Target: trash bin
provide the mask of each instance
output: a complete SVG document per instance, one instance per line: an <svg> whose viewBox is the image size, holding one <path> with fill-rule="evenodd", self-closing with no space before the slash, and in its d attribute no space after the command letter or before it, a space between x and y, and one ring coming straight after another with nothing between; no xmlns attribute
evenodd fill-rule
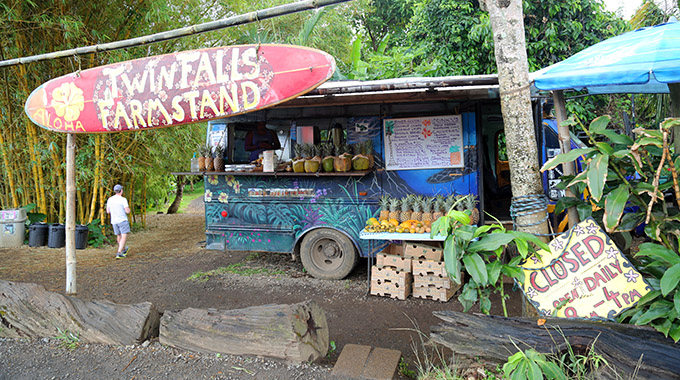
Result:
<svg viewBox="0 0 680 380"><path fill-rule="evenodd" d="M62 224L55 224L57 223L49 225L48 242L48 248L61 248L65 246L65 226Z"/></svg>
<svg viewBox="0 0 680 380"><path fill-rule="evenodd" d="M75 249L85 249L87 246L88 240L89 230L87 225L76 225L75 242Z"/></svg>
<svg viewBox="0 0 680 380"><path fill-rule="evenodd" d="M27 218L26 210L22 208L15 209L1 210L0 213L0 248L20 247L24 243L25 233L25 222Z"/></svg>
<svg viewBox="0 0 680 380"><path fill-rule="evenodd" d="M47 245L48 229L48 225L45 223L32 223L29 227L29 246L32 247L44 246Z"/></svg>

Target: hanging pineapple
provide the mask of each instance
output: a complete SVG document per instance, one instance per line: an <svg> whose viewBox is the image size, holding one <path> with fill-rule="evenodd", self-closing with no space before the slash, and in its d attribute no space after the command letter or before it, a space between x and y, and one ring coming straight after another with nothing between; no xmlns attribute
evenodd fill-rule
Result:
<svg viewBox="0 0 680 380"><path fill-rule="evenodd" d="M390 198L389 203L389 219L392 219L399 220L400 214L400 212L401 200L397 198Z"/></svg>
<svg viewBox="0 0 680 380"><path fill-rule="evenodd" d="M353 147L354 155L352 159L352 165L353 169L357 171L361 171L368 170L369 166L369 158L364 154L365 150L364 145L365 147L365 142L355 144Z"/></svg>
<svg viewBox="0 0 680 380"><path fill-rule="evenodd" d="M443 195L439 194L435 196L434 201L432 217L432 220L435 221L444 215L445 211L446 213L445 206L446 199Z"/></svg>
<svg viewBox="0 0 680 380"><path fill-rule="evenodd" d="M430 225L433 220L432 207L433 209L433 199L429 197L423 197L421 204L422 214L421 218L422 222L426 225Z"/></svg>
<svg viewBox="0 0 680 380"><path fill-rule="evenodd" d="M210 172L214 170L212 152L212 148L208 143L206 146L205 155L206 153L205 160L205 170Z"/></svg>
<svg viewBox="0 0 680 380"><path fill-rule="evenodd" d="M470 211L470 214L471 224L476 224L479 222L479 218L480 216L479 211L476 206L478 202L475 195L469 194L463 203L465 203L465 208Z"/></svg>
<svg viewBox="0 0 680 380"><path fill-rule="evenodd" d="M324 172L334 172L334 162L335 158L333 155L334 146L330 143L324 143L321 145L322 151L322 168Z"/></svg>
<svg viewBox="0 0 680 380"><path fill-rule="evenodd" d="M418 195L412 197L411 204L412 213L409 219L420 221L422 220L422 199L425 197Z"/></svg>
<svg viewBox="0 0 680 380"><path fill-rule="evenodd" d="M294 147L295 154L296 156L293 160L293 171L296 173L300 173L304 172L304 162L303 156L302 158L303 152L302 152L304 144L296 144Z"/></svg>
<svg viewBox="0 0 680 380"><path fill-rule="evenodd" d="M381 209L380 213L379 218L380 221L390 219L389 215L390 211L389 209L390 205L390 197L386 195L384 195L380 197L379 204Z"/></svg>
<svg viewBox="0 0 680 380"><path fill-rule="evenodd" d="M412 211L411 206L412 208L412 202L413 196L411 195L407 195L406 197L402 198L401 203L401 211L399 214L399 222L403 222L407 220L411 219Z"/></svg>
<svg viewBox="0 0 680 380"><path fill-rule="evenodd" d="M208 145L200 145L198 151L199 149L199 156L198 161L199 171L204 172L202 171L206 171L205 159L208 154L206 150L206 148L210 149Z"/></svg>
<svg viewBox="0 0 680 380"><path fill-rule="evenodd" d="M304 144L307 146L303 150L305 158L304 168L306 173L315 173L319 170L321 162L319 146L312 144Z"/></svg>
<svg viewBox="0 0 680 380"><path fill-rule="evenodd" d="M214 151L215 153L215 157L213 161L213 164L215 171L220 172L224 171L224 147L219 144L215 147Z"/></svg>

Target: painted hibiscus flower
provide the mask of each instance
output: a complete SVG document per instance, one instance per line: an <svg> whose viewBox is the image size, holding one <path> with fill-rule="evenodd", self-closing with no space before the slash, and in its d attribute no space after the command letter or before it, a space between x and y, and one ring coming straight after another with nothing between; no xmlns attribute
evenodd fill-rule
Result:
<svg viewBox="0 0 680 380"><path fill-rule="evenodd" d="M77 120L81 112L84 108L84 96L83 89L78 88L74 83L70 82L68 83L64 83L60 86L52 91L52 98L51 105L53 106L57 116L62 117L67 121L70 122Z"/></svg>

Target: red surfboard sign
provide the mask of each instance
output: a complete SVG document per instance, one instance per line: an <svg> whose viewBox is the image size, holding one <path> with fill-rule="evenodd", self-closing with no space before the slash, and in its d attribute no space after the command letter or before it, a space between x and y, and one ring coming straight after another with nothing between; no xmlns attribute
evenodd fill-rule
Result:
<svg viewBox="0 0 680 380"><path fill-rule="evenodd" d="M335 61L332 56L319 50L299 46L265 44L222 47L188 51L127 61L94 68L52 79L34 90L26 101L25 110L31 121L51 131L74 133L105 133L168 127L247 113L276 105L310 91L329 79L335 70Z"/></svg>

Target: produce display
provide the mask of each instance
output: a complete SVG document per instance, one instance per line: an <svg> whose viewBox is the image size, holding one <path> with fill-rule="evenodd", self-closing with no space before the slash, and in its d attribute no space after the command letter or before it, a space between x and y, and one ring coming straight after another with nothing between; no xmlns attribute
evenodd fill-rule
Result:
<svg viewBox="0 0 680 380"><path fill-rule="evenodd" d="M452 195L447 196L439 195L432 197L420 195L408 195L399 199L383 195L380 199L380 212L378 218L371 218L366 221L365 232L415 233L431 233L431 224L452 209L469 213L472 224L477 224L479 220L479 211L476 207L477 203L477 197L471 194L465 195Z"/></svg>
<svg viewBox="0 0 680 380"><path fill-rule="evenodd" d="M332 143L310 144L296 144L294 147L295 157L289 164L285 170L300 173L333 172L363 171L371 169L374 165L373 148L373 144L372 140L366 140L355 144L332 145Z"/></svg>

